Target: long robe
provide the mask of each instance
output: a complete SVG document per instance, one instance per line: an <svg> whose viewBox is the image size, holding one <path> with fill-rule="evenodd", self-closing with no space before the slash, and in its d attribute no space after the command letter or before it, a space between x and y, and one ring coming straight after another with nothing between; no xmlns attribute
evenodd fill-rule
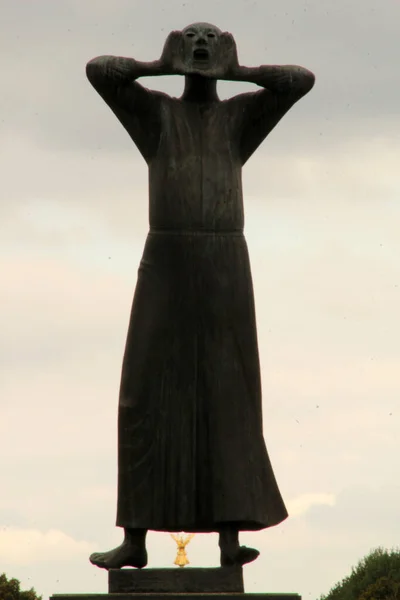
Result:
<svg viewBox="0 0 400 600"><path fill-rule="evenodd" d="M149 165L149 214L150 228L139 269L124 356L119 401L118 436L118 493L117 526L165 531L218 531L222 523L234 523L239 530L257 530L278 524L288 516L277 485L263 438L261 384L252 280L246 242L243 234L244 218L241 175L242 165L295 101L290 98L280 104L266 91L239 95L227 101L204 104L185 101L147 90L135 82L128 85L94 85L129 133Z"/></svg>

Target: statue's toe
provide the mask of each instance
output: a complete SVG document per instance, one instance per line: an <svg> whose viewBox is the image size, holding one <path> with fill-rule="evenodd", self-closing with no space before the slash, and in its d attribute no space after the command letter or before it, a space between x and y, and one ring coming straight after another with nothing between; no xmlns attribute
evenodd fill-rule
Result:
<svg viewBox="0 0 400 600"><path fill-rule="evenodd" d="M241 546L239 552L239 564L243 565L253 561L257 559L260 554L260 553L257 549L251 548L245 546Z"/></svg>
<svg viewBox="0 0 400 600"><path fill-rule="evenodd" d="M240 546L236 552L232 554L225 552L221 552L221 566L229 566L238 565L242 566L253 561L258 558L260 553L257 549L251 548L244 546Z"/></svg>
<svg viewBox="0 0 400 600"><path fill-rule="evenodd" d="M103 553L94 553L90 555L89 560L93 565L100 567L104 567L104 557Z"/></svg>
<svg viewBox="0 0 400 600"><path fill-rule="evenodd" d="M147 565L147 553L145 548L139 549L130 547L129 545L123 544L115 549L108 552L98 553L94 553L90 555L89 559L92 565L108 570L111 569L119 569L127 566L131 567L142 568Z"/></svg>

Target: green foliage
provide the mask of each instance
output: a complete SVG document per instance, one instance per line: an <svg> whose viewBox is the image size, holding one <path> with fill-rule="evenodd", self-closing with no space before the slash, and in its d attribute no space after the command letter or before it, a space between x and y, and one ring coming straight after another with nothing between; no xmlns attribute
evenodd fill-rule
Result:
<svg viewBox="0 0 400 600"><path fill-rule="evenodd" d="M355 568L353 568L351 574L334 586L326 596L321 596L320 600L400 600L400 550L394 550L389 551L382 548L377 548L361 560Z"/></svg>
<svg viewBox="0 0 400 600"><path fill-rule="evenodd" d="M394 580L387 577L382 577L375 582L376 583L370 585L366 590L360 597L359 600L398 600L400 597L400 582Z"/></svg>
<svg viewBox="0 0 400 600"><path fill-rule="evenodd" d="M33 588L27 591L21 591L20 586L20 582L16 579L8 579L4 573L0 575L0 600L42 600L42 597L38 595Z"/></svg>

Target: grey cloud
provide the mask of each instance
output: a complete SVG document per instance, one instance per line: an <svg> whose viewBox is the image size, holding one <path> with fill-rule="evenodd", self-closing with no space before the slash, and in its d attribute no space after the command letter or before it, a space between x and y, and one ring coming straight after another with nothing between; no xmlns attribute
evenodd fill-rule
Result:
<svg viewBox="0 0 400 600"><path fill-rule="evenodd" d="M398 522L400 499L400 486L395 482L391 485L375 486L371 481L371 485L355 485L343 490L338 496L336 505L332 507L326 506L315 506L310 509L304 518L311 527L316 529L322 534L328 535L330 531L335 532L345 532L351 530L353 536L364 538L365 543L379 544L379 535L390 536L394 546L397 542L400 530ZM366 546L366 552L370 549Z"/></svg>
<svg viewBox="0 0 400 600"><path fill-rule="evenodd" d="M29 526L29 520L26 516L22 510L21 512L10 506L4 508L0 506L0 531L3 530L7 527L15 527L24 528Z"/></svg>
<svg viewBox="0 0 400 600"><path fill-rule="evenodd" d="M92 453L70 455L66 461L58 452L56 447L53 457L49 447L49 452L40 456L26 457L17 460L11 456L7 462L0 460L3 474L12 466L14 474L13 479L8 480L7 489L3 495L0 507L0 527L32 528L41 530L58 529L77 539L85 539L91 541L107 543L112 542L101 538L109 532L113 534L116 500L116 485L115 481L116 457L114 450L100 451L93 439L96 450ZM102 487L109 488L112 492L109 499L93 494L91 499L85 497L85 492L92 489L96 490ZM110 424L110 432L115 424L115 419ZM68 443L73 444L75 439L70 438Z"/></svg>

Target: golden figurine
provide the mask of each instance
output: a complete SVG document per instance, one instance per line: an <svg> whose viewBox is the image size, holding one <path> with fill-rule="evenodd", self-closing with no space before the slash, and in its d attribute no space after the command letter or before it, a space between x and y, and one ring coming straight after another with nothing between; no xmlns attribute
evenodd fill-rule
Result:
<svg viewBox="0 0 400 600"><path fill-rule="evenodd" d="M184 567L190 563L186 553L186 547L195 534L192 533L185 536L182 534L178 535L170 534L175 541L177 545L177 555L174 564L180 567Z"/></svg>

